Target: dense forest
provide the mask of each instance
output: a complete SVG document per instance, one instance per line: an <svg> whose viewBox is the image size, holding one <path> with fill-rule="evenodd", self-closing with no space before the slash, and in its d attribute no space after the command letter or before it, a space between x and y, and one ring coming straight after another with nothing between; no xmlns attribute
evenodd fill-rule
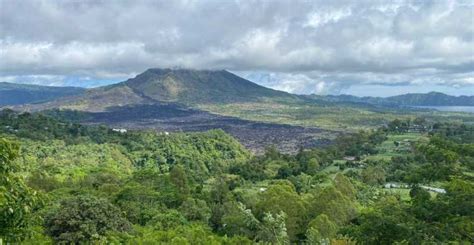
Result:
<svg viewBox="0 0 474 245"><path fill-rule="evenodd" d="M86 126L42 114L18 113L8 110L0 111L0 243L45 244L63 243L188 244L286 244L293 243L316 244L391 244L452 243L471 244L474 240L474 126L458 123L440 123L419 118L396 120L381 128L342 135L330 145L323 148L302 149L295 155L282 154L271 146L261 155L252 155L236 140L221 130L193 133L175 133L151 131L130 131L99 126Z"/></svg>

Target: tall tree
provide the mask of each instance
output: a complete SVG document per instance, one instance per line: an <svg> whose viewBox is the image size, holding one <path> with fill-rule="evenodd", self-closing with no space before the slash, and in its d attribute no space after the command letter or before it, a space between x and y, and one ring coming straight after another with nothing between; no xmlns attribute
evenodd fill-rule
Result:
<svg viewBox="0 0 474 245"><path fill-rule="evenodd" d="M288 218L284 212L279 213L274 215L270 213L265 213L263 219L260 230L257 236L258 239L267 242L271 244L278 244L280 245L285 244L289 244L289 239L286 228L285 221Z"/></svg>
<svg viewBox="0 0 474 245"><path fill-rule="evenodd" d="M190 191L188 183L188 181L186 173L184 169L181 165L176 165L171 169L170 174L170 179L174 186L175 185L180 194L183 198L184 201L185 197L189 195Z"/></svg>
<svg viewBox="0 0 474 245"><path fill-rule="evenodd" d="M288 181L281 181L268 187L268 189L262 193L260 200L257 204L257 210L261 217L265 213L269 213L276 215L282 212L286 213L286 226L290 240L294 241L298 235L304 233L303 223L306 215L306 206L304 202L296 192L294 186Z"/></svg>
<svg viewBox="0 0 474 245"><path fill-rule="evenodd" d="M310 244L318 244L322 242L324 240L333 238L336 234L338 227L335 223L330 220L328 216L324 214L320 214L314 219L309 223L307 233L306 231L307 242Z"/></svg>

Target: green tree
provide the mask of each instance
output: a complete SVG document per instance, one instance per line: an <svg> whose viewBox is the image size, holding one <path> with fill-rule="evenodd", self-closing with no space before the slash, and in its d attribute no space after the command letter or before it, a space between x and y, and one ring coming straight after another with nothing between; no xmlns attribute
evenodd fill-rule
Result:
<svg viewBox="0 0 474 245"><path fill-rule="evenodd" d="M466 180L459 179L455 179L449 183L446 187L447 194L445 196L441 196L441 200L448 203L453 214L467 216L474 218L474 183Z"/></svg>
<svg viewBox="0 0 474 245"><path fill-rule="evenodd" d="M209 197L210 201L216 203L223 204L225 200L229 194L230 190L229 191L229 186L226 181L224 177L225 176L218 176L215 180L211 187L210 194L209 192Z"/></svg>
<svg viewBox="0 0 474 245"><path fill-rule="evenodd" d="M171 169L170 173L170 177L171 183L176 186L177 189L182 197L185 198L190 193L187 176L185 171L183 167L180 165L176 165Z"/></svg>
<svg viewBox="0 0 474 245"><path fill-rule="evenodd" d="M431 196L430 193L417 185L416 185L414 186L413 186L409 193L411 198L411 212L416 218L421 219L425 219L431 216L432 208Z"/></svg>
<svg viewBox="0 0 474 245"><path fill-rule="evenodd" d="M128 220L133 223L136 224L144 225L152 219L156 215L164 209L162 200L163 198L160 193L147 186L140 185L132 182L123 188L117 195L114 203L123 210Z"/></svg>
<svg viewBox="0 0 474 245"><path fill-rule="evenodd" d="M355 199L356 195L356 191L354 187L348 178L341 173L337 173L334 178L333 183L337 190L339 190L342 194L351 199Z"/></svg>
<svg viewBox="0 0 474 245"><path fill-rule="evenodd" d="M452 229L446 230L445 234L446 240L461 241L468 243L474 239L474 183L466 180L455 179L446 186L446 195L440 195L437 199L436 207L433 211L433 216L438 216L437 218L444 224Z"/></svg>
<svg viewBox="0 0 474 245"><path fill-rule="evenodd" d="M307 163L307 173L309 174L313 174L317 173L318 169L319 169L320 165L318 158L314 157L315 158L310 158Z"/></svg>
<svg viewBox="0 0 474 245"><path fill-rule="evenodd" d="M32 210L40 204L41 202L35 191L26 186L22 178L15 174L16 167L13 163L13 160L19 156L19 144L0 138L0 244L3 240L7 242L17 242L22 240L30 235L30 227L33 220Z"/></svg>
<svg viewBox="0 0 474 245"><path fill-rule="evenodd" d="M189 198L182 203L182 204L179 209L186 219L190 221L201 221L205 223L207 223L211 215L211 212L205 201L199 199Z"/></svg>
<svg viewBox="0 0 474 245"><path fill-rule="evenodd" d="M334 222L338 225L344 225L353 218L356 217L356 206L354 201L348 197L344 195L334 186L329 186L325 188L314 193L312 198L310 198L309 214L324 214L328 216L330 220Z"/></svg>
<svg viewBox="0 0 474 245"><path fill-rule="evenodd" d="M381 184L385 183L385 179L386 179L385 175L385 171L382 167L378 166L369 166L363 170L361 174L362 176L362 180L366 183L370 185L374 185Z"/></svg>
<svg viewBox="0 0 474 245"><path fill-rule="evenodd" d="M328 216L324 214L320 214L314 219L309 223L307 233L306 231L307 242L310 244L316 244L321 243L322 240L329 239L333 238L338 230L338 226L333 222L330 220Z"/></svg>
<svg viewBox="0 0 474 245"><path fill-rule="evenodd" d="M282 211L277 214L273 215L270 213L265 213L263 219L260 229L257 235L257 239L273 244L289 244L289 235L288 237L285 221L287 219L287 215Z"/></svg>
<svg viewBox="0 0 474 245"><path fill-rule="evenodd" d="M343 233L351 237L361 244L393 244L408 240L413 236L415 231L410 225L413 221L413 217L406 213L405 208L398 200L393 197L389 197L380 200L373 208L366 210L360 215L352 225L342 230Z"/></svg>
<svg viewBox="0 0 474 245"><path fill-rule="evenodd" d="M260 222L256 219L251 210L246 208L244 204L232 201L224 203L224 208L225 212L223 216L222 215L223 231L228 235L233 236L238 235L242 235L253 239L256 235L259 228Z"/></svg>
<svg viewBox="0 0 474 245"><path fill-rule="evenodd" d="M290 240L295 241L298 234L304 233L304 229L303 224L306 213L306 206L304 202L296 192L294 186L288 181L280 181L269 186L267 190L262 193L259 201L257 205L258 214L262 215L268 213L275 215L279 214L283 211L286 215L286 227Z"/></svg>
<svg viewBox="0 0 474 245"><path fill-rule="evenodd" d="M244 237L237 236L229 238L227 237L221 237L212 232L212 230L206 225L199 223L190 223L192 224L178 226L174 228L165 230L158 230L148 227L137 227L137 235L125 241L120 241L120 243L129 244L174 244L178 245L197 244L204 244L217 245L221 244L238 245L247 245L254 244L250 240Z"/></svg>
<svg viewBox="0 0 474 245"><path fill-rule="evenodd" d="M80 196L62 201L60 207L51 211L45 218L45 225L46 231L56 242L69 243L77 243L103 239L107 232L112 231L123 232L127 232L131 231L131 225L123 216L120 210L104 199L100 199L92 196Z"/></svg>
<svg viewBox="0 0 474 245"><path fill-rule="evenodd" d="M154 216L147 224L148 225L152 225L155 229L160 230L167 230L175 228L182 225L186 225L188 222L184 216L178 211L174 209L173 209L162 212L161 212Z"/></svg>

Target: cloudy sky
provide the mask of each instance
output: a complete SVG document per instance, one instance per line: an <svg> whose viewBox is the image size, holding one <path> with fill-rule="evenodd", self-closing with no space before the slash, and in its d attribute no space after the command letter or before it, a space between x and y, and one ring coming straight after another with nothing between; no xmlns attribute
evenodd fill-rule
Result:
<svg viewBox="0 0 474 245"><path fill-rule="evenodd" d="M410 92L426 92L434 90L456 95L465 94L474 95L474 1L427 0L409 1L317 1L268 0L264 1L243 0L181 1L137 1L127 0L59 1L0 0L0 81L92 87L122 81L152 67L175 67L199 69L227 69L265 86L296 93L376 95L384 96Z"/></svg>

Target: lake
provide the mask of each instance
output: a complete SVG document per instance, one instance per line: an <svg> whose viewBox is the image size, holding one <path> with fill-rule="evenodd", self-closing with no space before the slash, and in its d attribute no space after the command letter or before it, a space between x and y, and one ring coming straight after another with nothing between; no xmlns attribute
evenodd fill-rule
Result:
<svg viewBox="0 0 474 245"><path fill-rule="evenodd" d="M416 108L432 109L440 111L457 112L465 112L474 113L474 106L412 106Z"/></svg>

